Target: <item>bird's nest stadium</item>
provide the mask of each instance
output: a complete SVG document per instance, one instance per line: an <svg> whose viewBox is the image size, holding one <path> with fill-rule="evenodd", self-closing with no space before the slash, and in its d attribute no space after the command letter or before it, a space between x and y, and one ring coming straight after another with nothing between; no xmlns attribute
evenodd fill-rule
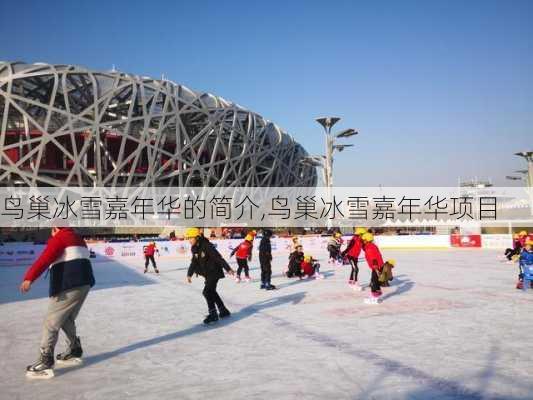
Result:
<svg viewBox="0 0 533 400"><path fill-rule="evenodd" d="M199 93L167 80L156 80L115 71L100 72L73 65L28 64L19 62L0 62L0 186L99 186L113 187L134 186L221 186L256 187L316 186L317 176L314 168L301 162L307 155L305 149L273 123L238 105L208 93Z"/></svg>

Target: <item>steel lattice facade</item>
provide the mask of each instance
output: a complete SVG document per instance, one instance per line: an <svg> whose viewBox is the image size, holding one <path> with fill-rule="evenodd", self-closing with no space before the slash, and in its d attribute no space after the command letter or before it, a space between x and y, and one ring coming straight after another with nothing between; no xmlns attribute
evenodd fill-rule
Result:
<svg viewBox="0 0 533 400"><path fill-rule="evenodd" d="M0 185L21 186L316 186L316 170L300 162L307 154L304 148L278 127L255 113L208 93L199 93L167 80L158 80L117 72L98 72L75 66L0 62Z"/></svg>

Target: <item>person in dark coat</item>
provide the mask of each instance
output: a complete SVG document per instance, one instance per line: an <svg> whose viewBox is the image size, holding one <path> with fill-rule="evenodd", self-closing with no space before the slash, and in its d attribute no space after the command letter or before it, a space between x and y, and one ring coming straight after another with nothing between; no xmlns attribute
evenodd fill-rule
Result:
<svg viewBox="0 0 533 400"><path fill-rule="evenodd" d="M272 290L277 288L271 284L272 268L271 269L272 253L271 244L270 239L273 234L271 230L265 229L263 231L263 235L259 247L259 258L261 270L261 289Z"/></svg>
<svg viewBox="0 0 533 400"><path fill-rule="evenodd" d="M297 245L295 251L292 252L289 257L289 264L287 273L287 277L291 278L296 276L302 280L303 276L301 269L301 264L304 259L303 246L301 245Z"/></svg>
<svg viewBox="0 0 533 400"><path fill-rule="evenodd" d="M205 278L205 283L203 293L208 306L208 316L202 321L206 324L218 321L219 317L222 318L228 317L232 314L225 306L217 291L217 285L219 280L225 277L224 270L231 275L234 275L234 271L224 259L208 239L204 237L198 228L188 228L184 237L191 243L192 260L187 273L187 281L191 284L193 274L200 275Z"/></svg>

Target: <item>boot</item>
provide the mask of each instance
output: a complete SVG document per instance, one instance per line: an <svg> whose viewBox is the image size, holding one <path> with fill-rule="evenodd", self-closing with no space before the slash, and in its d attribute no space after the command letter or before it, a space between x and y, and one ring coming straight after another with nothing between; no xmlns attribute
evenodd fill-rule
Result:
<svg viewBox="0 0 533 400"><path fill-rule="evenodd" d="M57 355L56 357L58 364L77 363L81 363L81 358L83 354L83 349L82 351L81 343L79 337L76 337L76 340L71 344L69 349L66 351Z"/></svg>
<svg viewBox="0 0 533 400"><path fill-rule="evenodd" d="M41 348L39 358L34 364L27 366L26 371L26 377L33 379L49 379L55 376L53 371L54 361L53 352L48 349Z"/></svg>
<svg viewBox="0 0 533 400"><path fill-rule="evenodd" d="M219 308L219 318L225 318L231 316L231 312L225 307L221 307L223 308Z"/></svg>
<svg viewBox="0 0 533 400"><path fill-rule="evenodd" d="M266 289L267 285L267 283L263 281L260 286L260 289Z"/></svg>
<svg viewBox="0 0 533 400"><path fill-rule="evenodd" d="M209 324L215 322L217 322L219 318L218 317L216 310L215 308L214 310L210 310L209 313L203 321L204 324Z"/></svg>

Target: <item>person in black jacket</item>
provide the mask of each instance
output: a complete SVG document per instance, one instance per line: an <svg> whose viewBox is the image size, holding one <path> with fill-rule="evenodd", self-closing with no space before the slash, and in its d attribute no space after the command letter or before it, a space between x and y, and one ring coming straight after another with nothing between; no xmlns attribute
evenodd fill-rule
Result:
<svg viewBox="0 0 533 400"><path fill-rule="evenodd" d="M271 263L272 259L270 238L272 237L272 231L267 229L263 230L263 236L260 242L259 249L259 258L261 270L261 289L272 290L277 288L271 284L271 278L272 274Z"/></svg>
<svg viewBox="0 0 533 400"><path fill-rule="evenodd" d="M301 245L297 245L295 251L290 254L289 259L289 264L287 273L287 277L291 278L295 276L302 279L303 275L301 269L301 264L304 259L303 246Z"/></svg>
<svg viewBox="0 0 533 400"><path fill-rule="evenodd" d="M192 259L187 274L187 281L191 284L193 274L202 275L205 279L205 284L203 294L207 302L209 315L202 321L206 324L218 321L219 317L222 318L228 317L232 314L225 306L216 289L219 280L225 277L224 270L234 276L234 272L213 245L203 236L198 228L188 228L184 237L189 240L191 245Z"/></svg>

